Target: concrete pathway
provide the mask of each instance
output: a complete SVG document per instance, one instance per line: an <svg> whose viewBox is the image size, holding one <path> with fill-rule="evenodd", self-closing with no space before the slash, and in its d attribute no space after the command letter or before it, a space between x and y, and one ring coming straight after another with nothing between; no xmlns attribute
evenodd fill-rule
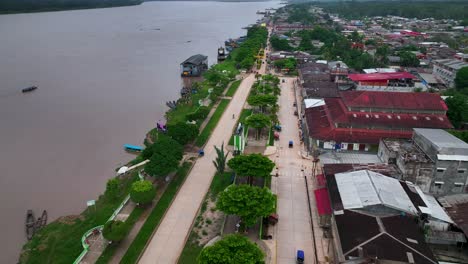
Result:
<svg viewBox="0 0 468 264"><path fill-rule="evenodd" d="M176 263L179 256L185 244L186 238L190 231L192 223L195 217L215 173L215 168L212 162L216 157L216 153L213 146L220 146L223 142L227 145L237 120L232 118L232 114L239 116L248 95L251 87L255 80L254 74L249 74L242 82L237 91L212 134L205 148L205 156L197 160L193 168L174 201L148 245L139 262L144 264L157 263Z"/></svg>
<svg viewBox="0 0 468 264"><path fill-rule="evenodd" d="M305 263L315 263L314 246L307 194L307 189L305 183L304 166L305 162L302 158L300 154L301 147L299 139L298 119L294 114L295 107L293 105L295 98L293 86L293 78L287 78L285 83L281 83L281 95L279 99L280 110L279 111L279 119L282 126L282 130L280 134L280 140L276 142L278 149L276 156L272 156L276 163L278 168L279 177L275 179L275 191L278 195L278 209L279 221L276 227L277 253L277 263L295 263L296 250L301 249L305 251ZM288 147L289 140L293 140L294 144L293 148Z"/></svg>

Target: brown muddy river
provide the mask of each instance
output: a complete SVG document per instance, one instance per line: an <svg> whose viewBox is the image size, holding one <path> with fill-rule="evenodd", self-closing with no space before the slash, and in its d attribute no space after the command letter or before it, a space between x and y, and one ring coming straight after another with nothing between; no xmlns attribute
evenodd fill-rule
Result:
<svg viewBox="0 0 468 264"><path fill-rule="evenodd" d="M50 221L62 215L77 214L85 208L87 200L94 199L104 190L106 180L114 175L114 169L132 158L121 149L124 143L141 145L145 134L166 111L165 101L177 99L180 90L179 63L194 54L201 53L209 56L210 64L215 62L217 48L228 38L245 34L244 26L255 22L259 17L255 11L278 6L280 2L255 2L233 3L209 2L149 2L138 6L72 11L7 15L0 15L0 157L0 225L2 229L0 263L16 263L19 251L25 240L24 222L27 209L33 209L36 215L47 209ZM32 85L38 86L39 90L23 95L20 90Z"/></svg>

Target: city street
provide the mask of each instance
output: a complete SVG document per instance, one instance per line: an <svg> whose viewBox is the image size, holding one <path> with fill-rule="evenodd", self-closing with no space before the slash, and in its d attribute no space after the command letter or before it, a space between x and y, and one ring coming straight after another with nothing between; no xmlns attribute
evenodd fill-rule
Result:
<svg viewBox="0 0 468 264"><path fill-rule="evenodd" d="M277 254L277 263L281 264L291 263L295 263L296 250L301 249L305 251L305 263L315 263L314 246L307 195L307 189L305 183L304 167L305 161L301 158L300 153L301 146L299 139L298 119L294 114L295 108L293 104L295 100L294 90L292 85L295 78L287 78L287 83L281 83L281 95L279 99L280 110L279 113L279 119L282 126L282 130L280 134L280 140L276 142L278 151L274 159L278 167L279 178L274 178L276 191L278 198L278 209L279 221L276 226ZM288 144L291 139L294 145L293 148L289 148Z"/></svg>

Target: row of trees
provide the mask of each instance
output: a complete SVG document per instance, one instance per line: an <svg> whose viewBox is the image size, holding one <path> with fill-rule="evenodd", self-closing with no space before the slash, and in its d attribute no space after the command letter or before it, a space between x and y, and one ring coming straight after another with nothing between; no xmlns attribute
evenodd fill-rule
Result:
<svg viewBox="0 0 468 264"><path fill-rule="evenodd" d="M239 48L235 49L234 51L230 53L229 57L234 60L238 68L249 69L254 65L255 61L255 57L258 53L261 48L266 46L266 42L268 37L268 32L265 27L257 26L253 26L248 29L247 35L247 39L241 44Z"/></svg>

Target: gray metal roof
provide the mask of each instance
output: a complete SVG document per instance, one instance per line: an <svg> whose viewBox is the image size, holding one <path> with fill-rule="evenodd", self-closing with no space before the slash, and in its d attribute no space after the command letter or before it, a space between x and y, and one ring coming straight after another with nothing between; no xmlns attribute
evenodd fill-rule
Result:
<svg viewBox="0 0 468 264"><path fill-rule="evenodd" d="M468 155L468 144L447 132L445 130L439 129L413 128L414 132L420 136L425 138L429 141L435 146L437 146L438 154L457 155Z"/></svg>
<svg viewBox="0 0 468 264"><path fill-rule="evenodd" d="M464 67L468 67L468 63L459 60L453 59L443 59L441 60L437 60L435 61L446 66L453 69L458 70Z"/></svg>
<svg viewBox="0 0 468 264"><path fill-rule="evenodd" d="M180 64L190 64L199 65L203 63L207 58L207 56L201 54L197 54L190 57Z"/></svg>
<svg viewBox="0 0 468 264"><path fill-rule="evenodd" d="M353 172L339 173L335 174L336 181L343 205L344 209L357 209L375 205L384 205L394 209L399 210L413 214L417 214L417 210L414 206L411 200L403 188L398 180L378 173L367 170L362 170Z"/></svg>

